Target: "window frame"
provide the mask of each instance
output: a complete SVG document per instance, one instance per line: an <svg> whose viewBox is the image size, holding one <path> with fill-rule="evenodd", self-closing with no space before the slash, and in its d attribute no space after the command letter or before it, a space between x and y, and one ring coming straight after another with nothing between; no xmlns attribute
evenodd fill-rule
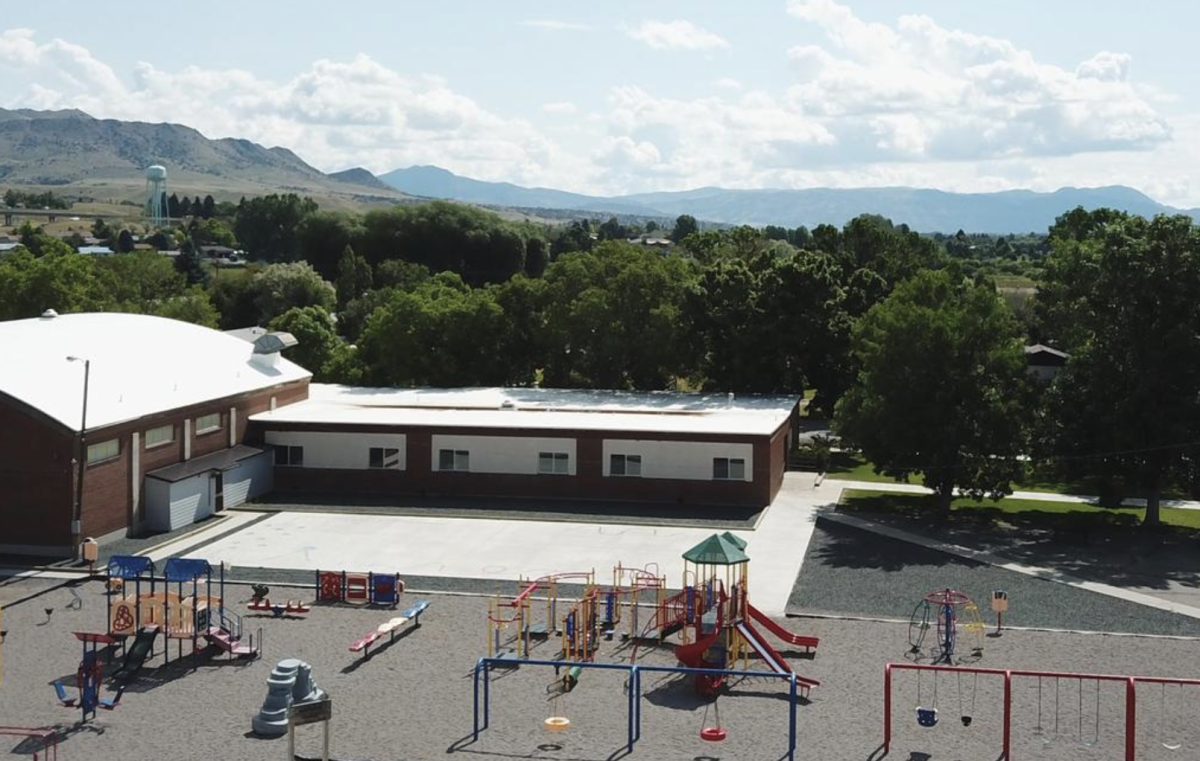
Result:
<svg viewBox="0 0 1200 761"><path fill-rule="evenodd" d="M147 429L143 434L143 438L146 450L156 449L171 444L175 442L175 423L163 425ZM160 441L152 442L150 440L151 433L163 430L169 428L169 438Z"/></svg>
<svg viewBox="0 0 1200 761"><path fill-rule="evenodd" d="M368 469L377 470L400 470L400 451L398 447L368 447ZM374 464L374 456L377 451L379 454L379 465ZM388 463L390 451L390 457L394 458L394 464L389 466Z"/></svg>
<svg viewBox="0 0 1200 761"><path fill-rule="evenodd" d="M216 432L222 430L224 421L222 412L216 412L198 416L194 419L195 435L199 436ZM200 421L213 417L217 418L215 426L201 427Z"/></svg>
<svg viewBox="0 0 1200 761"><path fill-rule="evenodd" d="M86 462L86 466L89 467L106 463L119 459L121 455L120 438L113 438L93 443L87 444L85 455ZM115 453L93 460L92 457L92 449L111 444L116 444Z"/></svg>
<svg viewBox="0 0 1200 761"><path fill-rule="evenodd" d="M731 457L713 457L713 474L712 479L718 481L746 481L745 458ZM720 463L724 463L724 475L719 474ZM735 476L735 468L738 470Z"/></svg>
<svg viewBox="0 0 1200 761"><path fill-rule="evenodd" d="M304 467L304 448L302 445L274 444L274 465L277 467ZM284 454L284 462L280 462L280 453ZM298 457L292 456L298 452Z"/></svg>
<svg viewBox="0 0 1200 761"><path fill-rule="evenodd" d="M438 472L470 472L469 458L470 454L469 450L461 450L449 448L442 448L438 450ZM445 467L445 454L450 453L450 467Z"/></svg>
<svg viewBox="0 0 1200 761"><path fill-rule="evenodd" d="M538 475L570 475L570 454L566 452L542 451L538 453ZM545 461L549 461L549 470L543 467Z"/></svg>
<svg viewBox="0 0 1200 761"><path fill-rule="evenodd" d="M609 472L610 476L619 477L638 478L642 477L642 455L636 454L610 453ZM636 465L635 472L630 472L630 464ZM615 467L618 459L621 463L620 471Z"/></svg>

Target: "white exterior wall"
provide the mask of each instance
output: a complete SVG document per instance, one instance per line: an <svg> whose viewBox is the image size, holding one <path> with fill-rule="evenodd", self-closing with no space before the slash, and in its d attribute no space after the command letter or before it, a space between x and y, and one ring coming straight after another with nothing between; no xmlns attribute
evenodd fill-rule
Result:
<svg viewBox="0 0 1200 761"><path fill-rule="evenodd" d="M471 436L434 434L431 438L431 471L438 472L439 450L445 449L464 450L469 452L469 472L532 475L538 475L538 457L541 452L568 453L568 475L575 475L577 470L576 440L572 438L547 438L496 436Z"/></svg>
<svg viewBox="0 0 1200 761"><path fill-rule="evenodd" d="M262 454L243 460L235 467L223 472L223 499L225 509L235 507L269 492L273 487L274 463L273 452L267 451Z"/></svg>
<svg viewBox="0 0 1200 761"><path fill-rule="evenodd" d="M399 449L399 470L406 470L406 436L401 434L353 433L302 431L266 431L265 436L266 444L273 445L299 446L304 448L304 468L355 469L369 469L369 449L377 447Z"/></svg>
<svg viewBox="0 0 1200 761"><path fill-rule="evenodd" d="M605 477L610 477L611 454L641 455L641 478L679 479L713 481L713 459L721 457L744 459L745 465L743 481L749 482L753 480L753 445L745 443L701 442L681 441L606 439L602 441L602 472Z"/></svg>
<svg viewBox="0 0 1200 761"><path fill-rule="evenodd" d="M146 479L146 505L147 523L155 530L170 531L190 524L212 515L212 495L210 489L210 472L204 472L177 482L167 482L153 478Z"/></svg>

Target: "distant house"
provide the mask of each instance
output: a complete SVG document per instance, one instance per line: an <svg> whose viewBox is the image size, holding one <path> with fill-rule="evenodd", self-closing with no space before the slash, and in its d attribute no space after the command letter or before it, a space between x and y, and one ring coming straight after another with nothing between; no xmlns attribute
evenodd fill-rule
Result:
<svg viewBox="0 0 1200 761"><path fill-rule="evenodd" d="M84 245L86 246L81 246L77 249L78 253L83 254L97 256L106 256L111 255L114 253L112 249L107 246L99 245Z"/></svg>
<svg viewBox="0 0 1200 761"><path fill-rule="evenodd" d="M1052 381L1065 365L1069 355L1064 352L1042 344L1037 344L1024 347L1027 363L1027 372L1041 382L1048 383Z"/></svg>
<svg viewBox="0 0 1200 761"><path fill-rule="evenodd" d="M153 251L155 250L153 246L147 243L135 243L133 251Z"/></svg>
<svg viewBox="0 0 1200 761"><path fill-rule="evenodd" d="M8 253L21 245L19 242L14 242L5 240L7 241L0 241L0 255Z"/></svg>
<svg viewBox="0 0 1200 761"><path fill-rule="evenodd" d="M241 253L231 247L217 245L204 245L199 247L200 253L204 256L210 258L216 258L227 259Z"/></svg>
<svg viewBox="0 0 1200 761"><path fill-rule="evenodd" d="M629 239L628 242L632 244L659 251L666 252L673 246L673 242L669 238L642 236L641 237Z"/></svg>

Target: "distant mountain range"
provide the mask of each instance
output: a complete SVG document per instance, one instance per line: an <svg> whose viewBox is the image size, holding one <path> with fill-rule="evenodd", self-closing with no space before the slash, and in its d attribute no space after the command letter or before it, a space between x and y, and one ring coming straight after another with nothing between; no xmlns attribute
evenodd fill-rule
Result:
<svg viewBox="0 0 1200 761"><path fill-rule="evenodd" d="M0 109L0 185L62 186L72 192L140 198L145 167L159 162L168 168L168 189L181 193L212 193L224 198L280 192L295 192L347 204L360 200L394 201L404 199L404 194L380 182L368 170L355 168L327 176L284 147L267 148L244 139L210 139L188 126L96 119L78 110L46 111Z"/></svg>
<svg viewBox="0 0 1200 761"><path fill-rule="evenodd" d="M1087 209L1110 207L1145 216L1163 213L1184 213L1200 219L1200 210L1181 210L1161 204L1130 187L1065 188L1049 193L1021 190L987 193L959 193L903 187L840 189L821 188L793 190L741 190L710 187L687 191L646 193L609 197L585 195L544 188L526 188L509 183L486 182L463 177L435 166L416 166L380 175L382 181L407 194L464 201L477 204L526 208L571 209L585 212L623 214L670 218L686 213L706 221L729 224L809 226L825 223L840 225L863 213L879 214L923 232L952 232L962 229L972 232L1016 233L1045 231L1063 212L1081 206Z"/></svg>
<svg viewBox="0 0 1200 761"><path fill-rule="evenodd" d="M682 213L712 223L815 227L819 223L841 224L863 213L880 214L919 231L1015 233L1046 230L1058 215L1078 206L1088 208L1111 207L1146 216L1162 213L1187 213L1200 218L1200 210L1179 210L1161 204L1129 187L1065 188L1048 194L1024 190L968 194L902 187L845 189L739 190L710 187L686 191L645 193L607 197L470 179L435 166L415 166L378 176L360 167L329 174L317 170L285 147L268 148L245 139L210 139L188 126L96 119L78 110L45 111L0 109L0 187L52 187L66 193L105 199L142 200L145 167L158 162L168 167L170 191L185 195L212 193L219 200L289 191L314 197L324 207L347 208L415 201L413 197L440 198L537 214L558 217L611 214L672 220Z"/></svg>

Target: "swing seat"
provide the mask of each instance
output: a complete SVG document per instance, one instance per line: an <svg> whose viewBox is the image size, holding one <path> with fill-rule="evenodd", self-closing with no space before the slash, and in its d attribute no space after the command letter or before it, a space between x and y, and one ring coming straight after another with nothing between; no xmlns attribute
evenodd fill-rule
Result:
<svg viewBox="0 0 1200 761"><path fill-rule="evenodd" d="M552 716L544 719L544 729L549 732L562 732L569 728L571 723L569 718L562 716Z"/></svg>
<svg viewBox="0 0 1200 761"><path fill-rule="evenodd" d="M923 727L930 728L936 726L938 719L938 708L930 708L918 707L916 710L918 724Z"/></svg>
<svg viewBox="0 0 1200 761"><path fill-rule="evenodd" d="M973 721L973 717L968 715L964 715L960 717L960 719L963 727L970 727Z"/></svg>
<svg viewBox="0 0 1200 761"><path fill-rule="evenodd" d="M725 740L727 736L727 732L723 727L705 727L700 730L700 738L707 742L720 742Z"/></svg>

